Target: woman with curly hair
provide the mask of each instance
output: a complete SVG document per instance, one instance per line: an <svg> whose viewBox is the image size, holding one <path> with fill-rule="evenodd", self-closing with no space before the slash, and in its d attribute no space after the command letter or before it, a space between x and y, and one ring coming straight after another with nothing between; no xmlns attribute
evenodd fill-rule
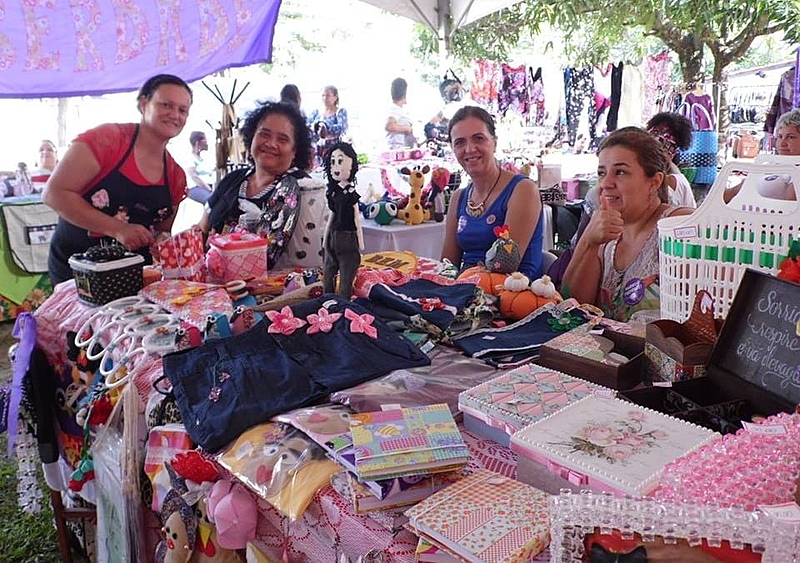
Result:
<svg viewBox="0 0 800 563"><path fill-rule="evenodd" d="M204 232L226 233L238 224L263 235L268 239L268 267L272 268L285 249L294 231L299 210L299 179L307 177L306 171L310 164L310 137L303 118L295 105L279 102L264 102L247 115L241 133L252 164L245 168L232 171L223 178L207 202L205 212L199 223Z"/></svg>

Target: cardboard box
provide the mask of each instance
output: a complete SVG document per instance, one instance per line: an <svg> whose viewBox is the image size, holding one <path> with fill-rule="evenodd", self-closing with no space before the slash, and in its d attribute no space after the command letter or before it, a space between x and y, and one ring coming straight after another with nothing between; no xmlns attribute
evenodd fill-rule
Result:
<svg viewBox="0 0 800 563"><path fill-rule="evenodd" d="M741 428L741 422L782 412L792 412L800 402L800 303L800 285L752 270L747 270L743 277L722 329L708 360L706 378L675 382L667 389L644 389L628 391L621 395L634 403L652 408L724 433L733 432Z"/></svg>
<svg viewBox="0 0 800 563"><path fill-rule="evenodd" d="M543 366L558 370L573 376L614 389L629 389L641 383L643 378L644 339L605 329L598 335L593 327L587 324L578 327L543 344L540 349L540 357L537 363ZM614 361L615 356L609 358L609 354L618 354L628 359L621 363Z"/></svg>

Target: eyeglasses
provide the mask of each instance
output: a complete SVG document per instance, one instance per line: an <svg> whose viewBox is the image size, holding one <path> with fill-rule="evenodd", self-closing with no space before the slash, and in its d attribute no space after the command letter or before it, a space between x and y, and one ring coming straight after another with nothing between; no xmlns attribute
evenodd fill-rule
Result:
<svg viewBox="0 0 800 563"><path fill-rule="evenodd" d="M670 154L674 154L677 150L678 146L672 134L666 130L650 130L649 133L659 142L663 149Z"/></svg>

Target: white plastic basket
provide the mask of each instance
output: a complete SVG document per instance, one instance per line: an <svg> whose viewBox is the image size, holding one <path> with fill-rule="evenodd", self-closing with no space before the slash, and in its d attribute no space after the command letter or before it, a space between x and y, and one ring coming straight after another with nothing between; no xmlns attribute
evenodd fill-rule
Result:
<svg viewBox="0 0 800 563"><path fill-rule="evenodd" d="M759 164L741 161L727 163L721 170L708 195L698 209L692 215L666 218L659 221L660 303L662 318L683 322L689 317L697 290L706 289L714 299L714 316L721 319L726 316L745 269L750 268L772 274L777 273L780 263L787 255L791 241L800 237L800 168L781 159L781 164ZM758 191L759 181L772 174L788 176L793 184L796 195L796 201L780 200L762 197ZM747 174L739 191L729 204L724 203L724 194L730 178L737 173ZM800 164L800 157L794 162Z"/></svg>

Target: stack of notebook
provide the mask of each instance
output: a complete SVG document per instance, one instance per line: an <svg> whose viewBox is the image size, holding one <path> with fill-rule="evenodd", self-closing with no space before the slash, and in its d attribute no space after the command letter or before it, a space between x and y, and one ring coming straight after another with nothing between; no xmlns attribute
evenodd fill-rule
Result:
<svg viewBox="0 0 800 563"><path fill-rule="evenodd" d="M409 521L409 527L418 535L437 547L442 548L469 562L514 563L527 562L547 547L550 539L548 509L548 495L533 487L487 470L479 471L440 491L406 511Z"/></svg>
<svg viewBox="0 0 800 563"><path fill-rule="evenodd" d="M451 471L463 467L469 459L469 452L446 403L432 405L355 414L350 417L350 431L352 436L355 471L359 481L386 479Z"/></svg>

